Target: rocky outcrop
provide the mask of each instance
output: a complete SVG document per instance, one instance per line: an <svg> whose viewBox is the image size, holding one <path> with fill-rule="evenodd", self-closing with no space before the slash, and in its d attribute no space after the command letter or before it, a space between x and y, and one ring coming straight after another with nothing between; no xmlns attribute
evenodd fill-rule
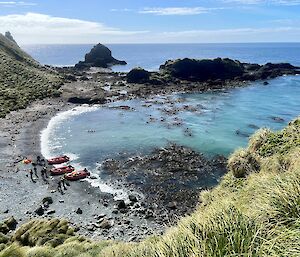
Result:
<svg viewBox="0 0 300 257"><path fill-rule="evenodd" d="M230 59L224 59L218 58L213 60L205 59L201 60L191 59L186 58L173 61L167 61L164 65L160 66L160 70L164 73L170 74L173 77L185 80L196 81L206 81L210 79L232 79L235 77L240 76L244 73L243 65L239 61L235 61Z"/></svg>
<svg viewBox="0 0 300 257"><path fill-rule="evenodd" d="M239 62L239 61L226 58L224 59L219 58L211 60L207 59L200 60L184 58L186 59L170 60L165 63L166 64L160 66L160 74L169 75L170 77L182 80L202 82L213 81L238 80L250 80L250 81L274 78L285 74L289 75L300 74L299 68L287 63L280 63L276 64L268 63L264 65L244 63Z"/></svg>
<svg viewBox="0 0 300 257"><path fill-rule="evenodd" d="M114 65L124 65L128 64L124 61L122 61L118 60L113 57L112 56L111 50L109 49L105 46L101 44L97 44L99 45L94 46L90 52L85 55L85 59L84 61L80 61L79 63L75 65L75 68L82 69L86 68L95 67L107 68Z"/></svg>
<svg viewBox="0 0 300 257"><path fill-rule="evenodd" d="M4 36L11 41L17 45L17 43L14 39L12 35L8 30L7 33L6 31Z"/></svg>
<svg viewBox="0 0 300 257"><path fill-rule="evenodd" d="M150 72L146 71L145 69L139 68L134 68L127 74L126 78L128 83L133 83L142 84L148 82L149 82L150 76Z"/></svg>
<svg viewBox="0 0 300 257"><path fill-rule="evenodd" d="M181 86L186 82L196 82L192 85L205 86L201 90L221 88L229 83L234 82L238 84L247 81L251 81L271 79L283 75L293 75L300 74L300 68L287 63L278 63L276 64L268 63L264 65L245 63L227 58L205 59L199 60L186 58L184 59L170 60L160 66L159 72L149 72L141 68L136 68L130 71L127 75L127 82L130 83L142 84L161 85L177 85L179 82ZM202 83L201 85L196 83Z"/></svg>

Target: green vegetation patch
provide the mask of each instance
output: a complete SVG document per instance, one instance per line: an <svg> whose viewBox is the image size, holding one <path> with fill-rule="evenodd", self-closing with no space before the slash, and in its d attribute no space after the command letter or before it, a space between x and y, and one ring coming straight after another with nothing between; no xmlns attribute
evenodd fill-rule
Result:
<svg viewBox="0 0 300 257"><path fill-rule="evenodd" d="M50 97L60 96L58 89L60 88L61 80L57 73L54 72L41 66L25 53L14 43L10 41L0 34L0 118L5 117L7 113L16 110L26 108L29 104L35 100Z"/></svg>

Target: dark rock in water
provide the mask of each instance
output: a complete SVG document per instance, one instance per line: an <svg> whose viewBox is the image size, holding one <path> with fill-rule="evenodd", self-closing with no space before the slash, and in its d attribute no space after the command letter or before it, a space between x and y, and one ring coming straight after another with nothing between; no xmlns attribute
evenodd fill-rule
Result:
<svg viewBox="0 0 300 257"><path fill-rule="evenodd" d="M193 81L203 81L219 79L225 80L226 79L232 79L243 74L244 70L242 63L227 58L223 59L219 58L212 60L207 59L199 60L186 58L173 61L167 61L164 65L160 66L160 70L165 73L169 74L174 77L181 79Z"/></svg>
<svg viewBox="0 0 300 257"><path fill-rule="evenodd" d="M252 129L259 129L259 126L258 126L254 124L249 124L248 127Z"/></svg>
<svg viewBox="0 0 300 257"><path fill-rule="evenodd" d="M286 120L282 119L284 118L272 116L271 119L276 122L281 123L282 123Z"/></svg>
<svg viewBox="0 0 300 257"><path fill-rule="evenodd" d="M104 104L106 102L105 98L100 98L94 97L96 98L90 97L70 97L68 100L69 103L80 104Z"/></svg>
<svg viewBox="0 0 300 257"><path fill-rule="evenodd" d="M269 85L269 82L265 81L264 83L263 81L263 85Z"/></svg>
<svg viewBox="0 0 300 257"><path fill-rule="evenodd" d="M45 210L44 210L43 206L40 206L34 211L37 215L42 216L43 215Z"/></svg>
<svg viewBox="0 0 300 257"><path fill-rule="evenodd" d="M150 77L150 72L147 71L141 68L133 68L127 75L127 82L130 83L135 83L142 84L148 82Z"/></svg>
<svg viewBox="0 0 300 257"><path fill-rule="evenodd" d="M76 211L77 214L83 214L83 212L81 208L78 208Z"/></svg>
<svg viewBox="0 0 300 257"><path fill-rule="evenodd" d="M120 209L125 209L126 207L126 202L125 204L124 200L118 200L116 204L117 208Z"/></svg>
<svg viewBox="0 0 300 257"><path fill-rule="evenodd" d="M77 65L76 63L75 68L82 69L86 68L95 67L107 68L114 65L124 65L128 64L124 61L122 61L118 60L113 57L111 51L105 46L101 44L97 44L99 45L94 46L91 51L87 54L85 56L85 61L80 61Z"/></svg>
<svg viewBox="0 0 300 257"><path fill-rule="evenodd" d="M236 130L236 134L242 137L248 137L251 136L247 133L240 130Z"/></svg>

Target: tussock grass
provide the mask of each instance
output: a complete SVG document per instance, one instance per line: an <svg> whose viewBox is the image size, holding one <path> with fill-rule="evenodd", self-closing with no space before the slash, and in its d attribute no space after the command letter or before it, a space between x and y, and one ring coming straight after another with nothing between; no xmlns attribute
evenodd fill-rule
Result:
<svg viewBox="0 0 300 257"><path fill-rule="evenodd" d="M27 107L30 103L37 99L42 99L48 97L54 97L60 94L58 90L62 79L55 73L41 66L28 55L20 49L17 45L0 34L0 118L5 117L9 112Z"/></svg>
<svg viewBox="0 0 300 257"><path fill-rule="evenodd" d="M31 241L32 247L17 244L14 240L6 244L6 249L0 253L1 257L11 256L30 257L50 256L55 257L76 257L176 257L219 257L223 256L250 257L270 256L295 257L300 256L300 165L299 160L300 148L295 140L300 136L293 134L299 132L300 121L295 120L283 131L275 133L265 130L252 137L248 148L239 151L230 158L228 166L230 170L224 177L218 186L212 190L202 192L200 196L201 203L193 214L180 220L177 225L168 229L163 236L153 236L139 243L126 243L110 241L93 242L73 235L56 247L46 242L40 241L41 231L45 231L45 227L51 227L55 238L58 231L51 221L46 224L42 222L35 223L34 229L23 229L22 233L18 232L15 234L23 234L30 233L29 238L37 238ZM280 145L274 144L273 138L281 134L278 141ZM266 151L261 149L272 149L272 146L283 151ZM253 158L260 166L253 169ZM236 176L240 172L244 176Z"/></svg>

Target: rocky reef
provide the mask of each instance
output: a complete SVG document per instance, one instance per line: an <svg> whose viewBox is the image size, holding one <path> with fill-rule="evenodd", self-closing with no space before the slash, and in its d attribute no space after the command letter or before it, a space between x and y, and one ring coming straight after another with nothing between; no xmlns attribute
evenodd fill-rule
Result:
<svg viewBox="0 0 300 257"><path fill-rule="evenodd" d="M131 157L124 159L109 159L104 162L102 166L106 172L114 177L120 177L127 184L139 189L146 197L148 203L155 203L151 215L162 218L164 217L171 220L173 215L180 216L184 215L195 209L199 201L199 192L217 184L222 175L226 174L226 158L221 156L217 156L212 159L208 159L201 154L187 147L181 146L175 144L171 144L164 148L157 149L148 155Z"/></svg>
<svg viewBox="0 0 300 257"><path fill-rule="evenodd" d="M124 61L122 61L118 60L113 57L112 56L111 50L107 47L101 44L98 44L93 47L91 51L85 55L85 60L80 62L74 66L76 67L74 68L81 69L93 67L107 68L112 66L115 65L124 65L128 64Z"/></svg>
<svg viewBox="0 0 300 257"><path fill-rule="evenodd" d="M140 78L138 75L142 72L138 69L134 69L127 74L127 81L130 83L145 83L157 85L158 84L164 84L181 83L185 81L194 82L208 83L210 85L219 85L228 82L237 82L261 80L271 79L279 76L300 74L299 66L298 68L288 63L280 63L276 64L268 63L264 65L245 63L227 58L205 59L200 60L187 58L183 59L171 60L160 66L159 72L152 72L148 78L144 77ZM132 80L133 75L137 75L134 78ZM142 73L146 74L145 69Z"/></svg>

